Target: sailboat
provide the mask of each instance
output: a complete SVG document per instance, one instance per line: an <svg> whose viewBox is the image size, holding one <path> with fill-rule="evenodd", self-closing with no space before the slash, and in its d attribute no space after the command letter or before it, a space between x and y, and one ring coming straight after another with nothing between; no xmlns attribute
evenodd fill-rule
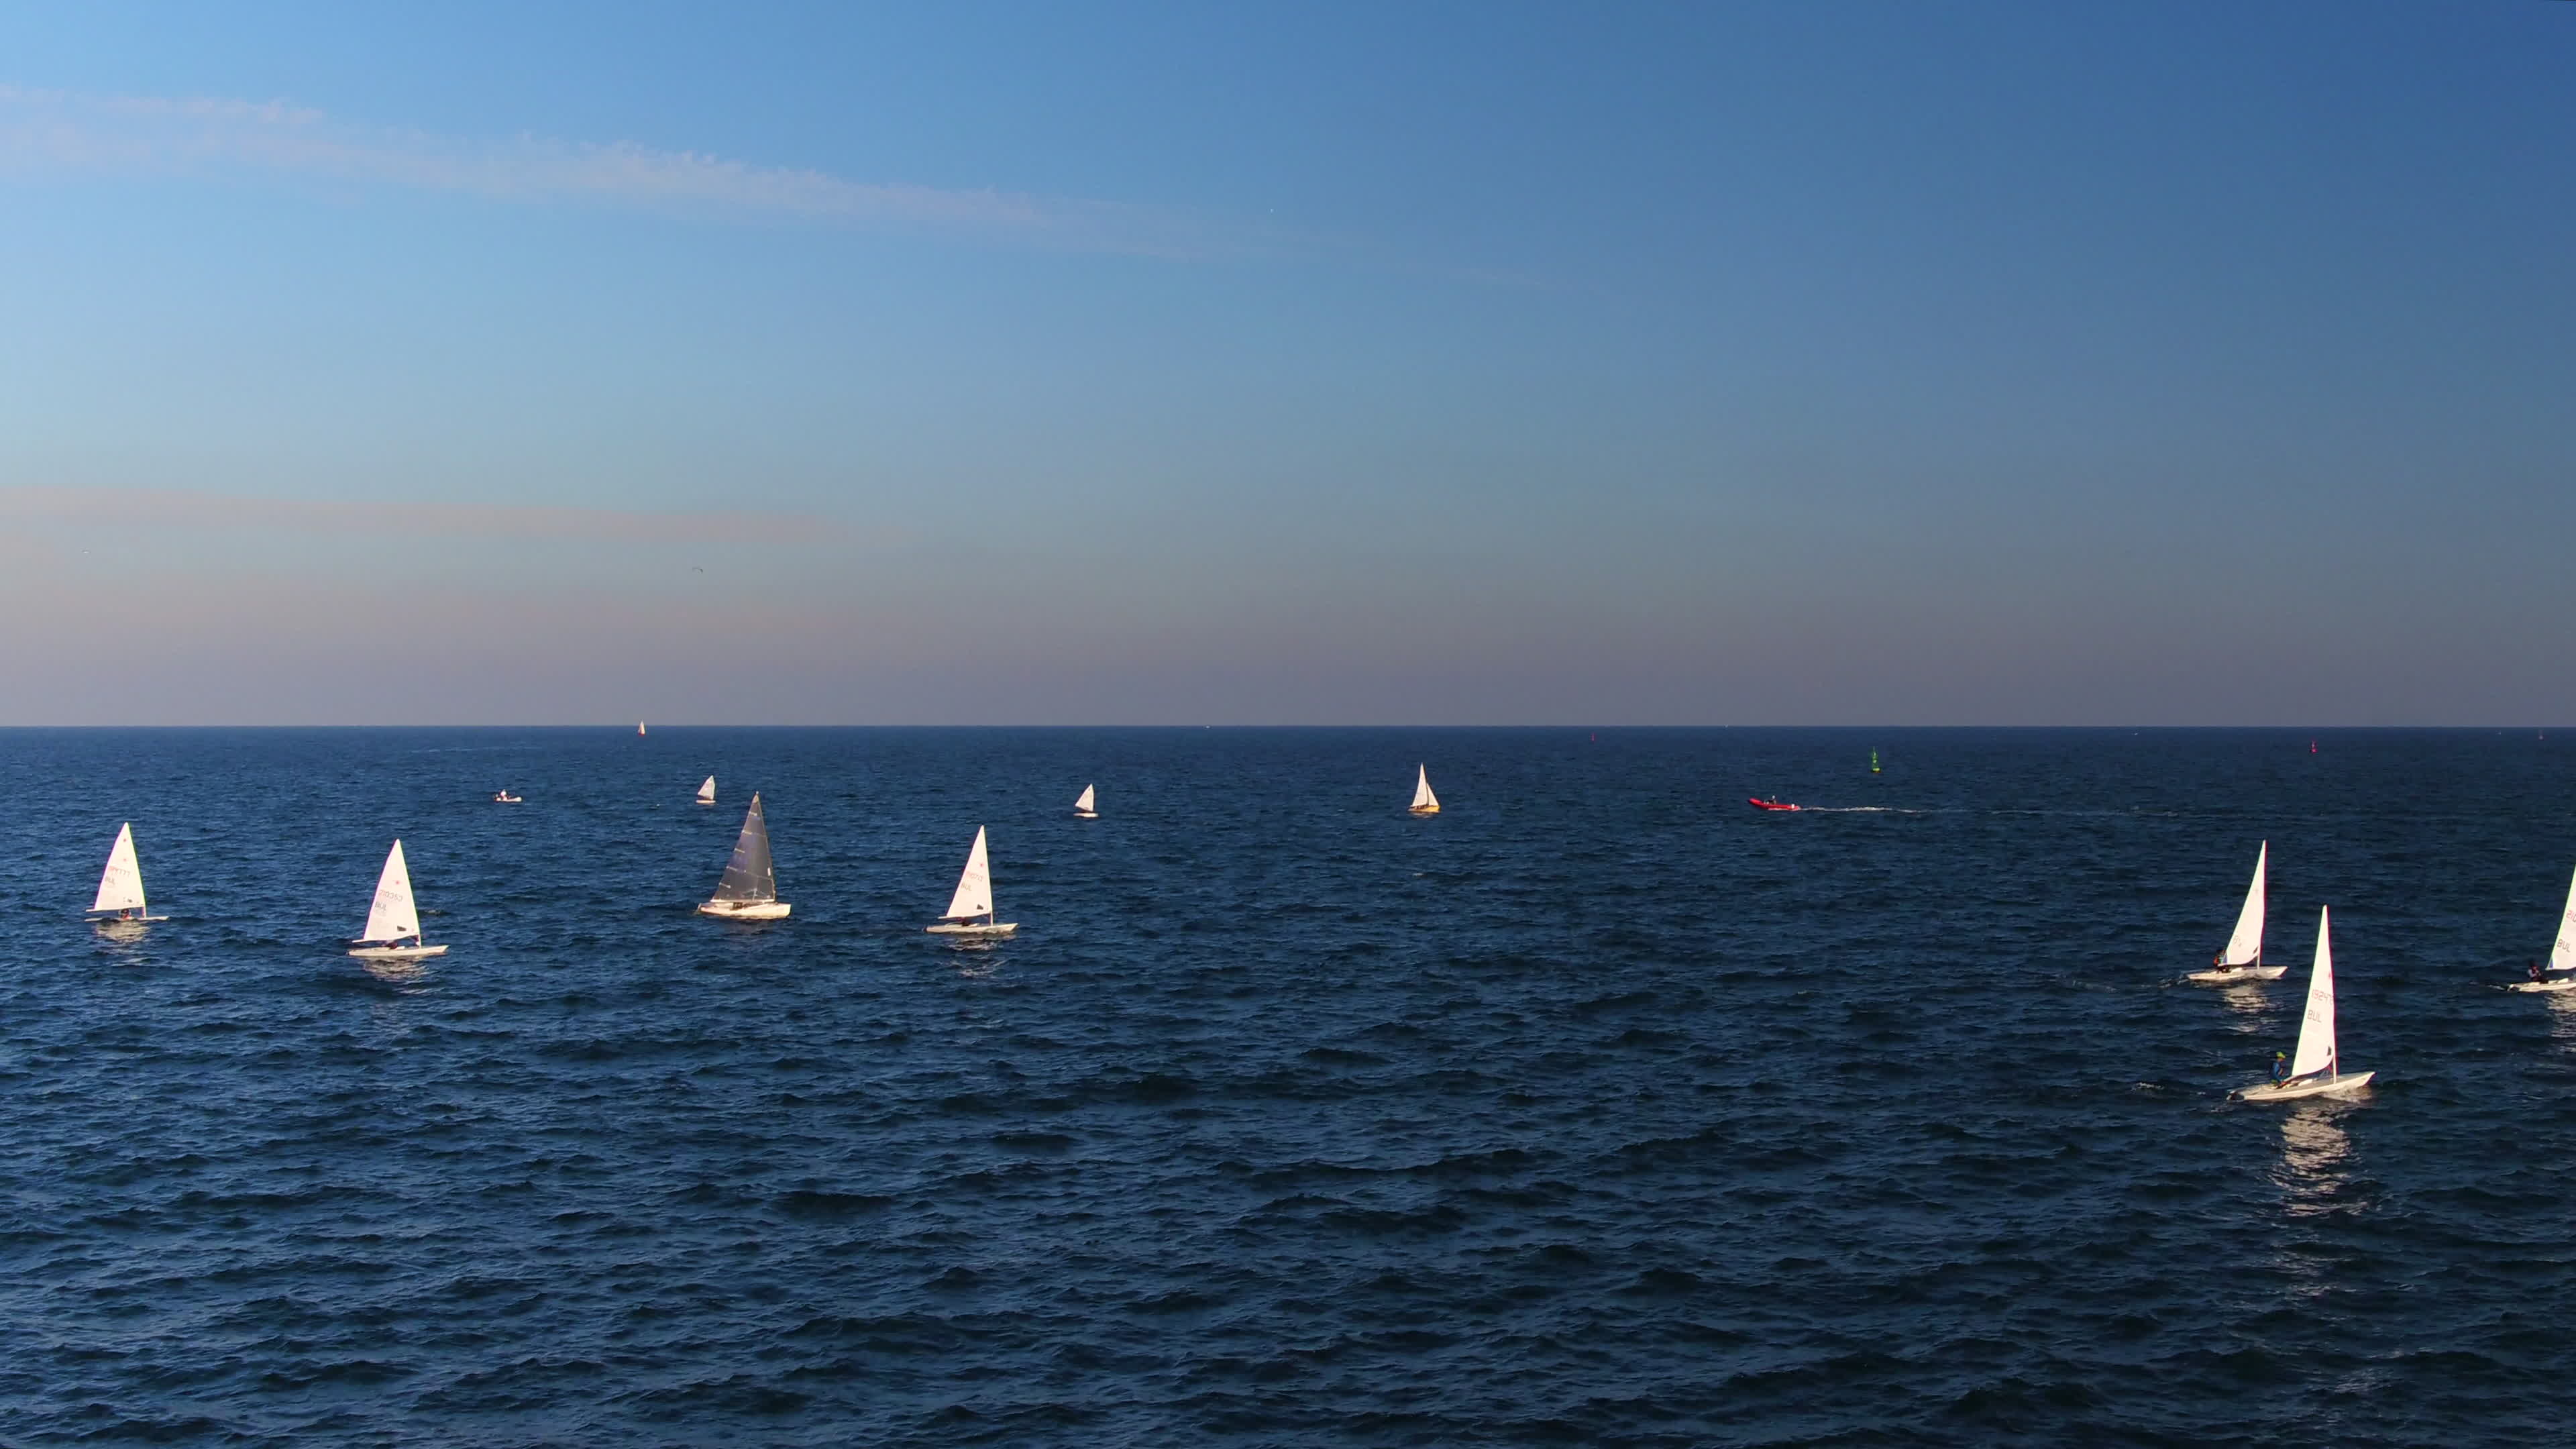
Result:
<svg viewBox="0 0 2576 1449"><path fill-rule="evenodd" d="M696 906L697 913L737 920L773 920L788 917L791 906L778 900L771 851L760 795L755 792L741 831L713 898Z"/></svg>
<svg viewBox="0 0 2576 1449"><path fill-rule="evenodd" d="M100 924L109 925L167 920L148 914L130 822L122 824L114 841L89 914L104 918Z"/></svg>
<svg viewBox="0 0 2576 1449"><path fill-rule="evenodd" d="M1410 811L1418 815L1427 815L1439 813L1441 807L1427 780L1427 765L1418 767L1417 787L1409 807Z"/></svg>
<svg viewBox="0 0 2576 1449"><path fill-rule="evenodd" d="M423 938L413 891L401 842L396 838L381 871L363 932L353 943L348 955L366 960L405 961L445 954L449 946L427 944Z"/></svg>
<svg viewBox="0 0 2576 1449"><path fill-rule="evenodd" d="M639 719L637 732L640 738L647 734L645 723Z"/></svg>
<svg viewBox="0 0 2576 1449"><path fill-rule="evenodd" d="M2261 843L2252 878L2233 933L2226 947L2214 959L2211 968L2190 973L2188 979L2205 984L2235 984L2258 980L2276 980L2286 974L2286 965L2268 966L2261 960L2266 908L2268 841Z"/></svg>
<svg viewBox="0 0 2576 1449"><path fill-rule="evenodd" d="M2335 1001L2327 908L2321 907L2316 949L2299 1038L2285 1078L2239 1090L2231 1095L2243 1101L2278 1101L2353 1091L2367 1084L2376 1072L2341 1073L2337 1049Z"/></svg>
<svg viewBox="0 0 2576 1449"><path fill-rule="evenodd" d="M2558 992L2576 989L2576 880L2572 880L2569 894L2544 974L2527 981L2510 984L2509 989L2520 992Z"/></svg>
<svg viewBox="0 0 2576 1449"><path fill-rule="evenodd" d="M957 888L941 921L926 928L931 933L983 937L1004 936L1016 931L1016 923L996 922L990 879L985 828L979 826Z"/></svg>
<svg viewBox="0 0 2576 1449"><path fill-rule="evenodd" d="M1074 805L1074 811L1079 818L1090 819L1097 818L1094 786L1087 784Z"/></svg>
<svg viewBox="0 0 2576 1449"><path fill-rule="evenodd" d="M714 775L709 775L702 783L695 796L695 802L701 805L710 806L716 804L716 784Z"/></svg>

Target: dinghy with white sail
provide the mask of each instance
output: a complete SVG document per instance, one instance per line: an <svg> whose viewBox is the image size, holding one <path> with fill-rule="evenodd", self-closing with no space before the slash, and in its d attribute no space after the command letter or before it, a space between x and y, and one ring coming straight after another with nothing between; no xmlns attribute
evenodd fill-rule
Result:
<svg viewBox="0 0 2576 1449"><path fill-rule="evenodd" d="M381 871L362 936L354 941L348 955L370 961L408 961L445 954L448 945L428 945L423 938L413 889L402 845L396 838Z"/></svg>
<svg viewBox="0 0 2576 1449"><path fill-rule="evenodd" d="M2542 973L2531 980L2512 984L2509 989L2520 992L2551 993L2576 989L2576 880L2571 880L2570 891L2550 954Z"/></svg>
<svg viewBox="0 0 2576 1449"><path fill-rule="evenodd" d="M790 915L790 906L778 899L771 851L760 794L755 792L733 851L713 898L695 908L701 914L739 920L775 920Z"/></svg>
<svg viewBox="0 0 2576 1449"><path fill-rule="evenodd" d="M1079 818L1097 819L1097 812L1095 806L1095 787L1087 783L1074 805L1074 811Z"/></svg>
<svg viewBox="0 0 2576 1449"><path fill-rule="evenodd" d="M965 936L994 937L1009 935L1016 930L1016 924L996 921L990 878L985 828L980 825L955 893L941 921L926 928L930 933Z"/></svg>
<svg viewBox="0 0 2576 1449"><path fill-rule="evenodd" d="M130 822L122 824L114 841L89 913L104 925L137 924L168 919L148 914Z"/></svg>
<svg viewBox="0 0 2576 1449"><path fill-rule="evenodd" d="M702 783L695 796L695 803L704 806L713 806L717 801L715 776L709 775Z"/></svg>
<svg viewBox="0 0 2576 1449"><path fill-rule="evenodd" d="M2266 914L2268 841L2262 842L2251 881L2232 936L2227 945L2214 959L2211 968L2190 973L2188 979L2202 984L2237 984L2251 981L2280 979L2287 971L2286 965L2266 965L2261 958Z"/></svg>
<svg viewBox="0 0 2576 1449"><path fill-rule="evenodd" d="M2320 1095L2348 1093L2368 1084L2375 1072L2343 1073L2340 1069L2336 1029L2336 1010L2327 909L2321 906L2316 949L2298 1043L2283 1075L2272 1082L2240 1089L2231 1095L2242 1101L2282 1101Z"/></svg>
<svg viewBox="0 0 2576 1449"><path fill-rule="evenodd" d="M1411 813L1419 815L1437 814L1442 809L1427 780L1427 765L1418 766L1417 788L1409 807Z"/></svg>

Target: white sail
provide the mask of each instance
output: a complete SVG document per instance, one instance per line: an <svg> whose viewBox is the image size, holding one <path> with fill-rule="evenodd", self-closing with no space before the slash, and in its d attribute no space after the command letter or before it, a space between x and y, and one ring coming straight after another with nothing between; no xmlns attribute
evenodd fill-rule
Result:
<svg viewBox="0 0 2576 1449"><path fill-rule="evenodd" d="M716 784L715 777L710 775L703 781L696 794L696 802L703 804L713 804L716 800Z"/></svg>
<svg viewBox="0 0 2576 1449"><path fill-rule="evenodd" d="M412 886L401 844L398 838L393 844L381 873L360 942L380 942L419 937L421 933Z"/></svg>
<svg viewBox="0 0 2576 1449"><path fill-rule="evenodd" d="M1425 813L1435 813L1440 809L1439 802L1427 782L1427 765L1418 767L1417 788L1410 806L1412 810Z"/></svg>
<svg viewBox="0 0 2576 1449"><path fill-rule="evenodd" d="M969 857L952 900L944 915L948 920L991 915L994 911L989 872L985 829L979 826Z"/></svg>
<svg viewBox="0 0 2576 1449"><path fill-rule="evenodd" d="M2219 964L2223 966L2242 966L2254 964L2259 960L2265 923L2268 847L2267 840L2258 850L2258 857L2249 889L2232 935Z"/></svg>
<svg viewBox="0 0 2576 1449"><path fill-rule="evenodd" d="M1075 803L1074 808L1078 813L1095 813L1095 791L1092 785L1087 784Z"/></svg>
<svg viewBox="0 0 2576 1449"><path fill-rule="evenodd" d="M2290 1068L2292 1078L2333 1069L2336 1061L2335 997L2329 937L2328 909L2321 907L2316 950L2299 1039Z"/></svg>
<svg viewBox="0 0 2576 1449"><path fill-rule="evenodd" d="M2562 914L2561 923L2551 952L2549 969L2553 971L2576 971L2576 880L2571 880L2571 890Z"/></svg>
<svg viewBox="0 0 2576 1449"><path fill-rule="evenodd" d="M145 911L145 897L129 823L121 825L102 875L91 912L114 912L133 911L139 915Z"/></svg>

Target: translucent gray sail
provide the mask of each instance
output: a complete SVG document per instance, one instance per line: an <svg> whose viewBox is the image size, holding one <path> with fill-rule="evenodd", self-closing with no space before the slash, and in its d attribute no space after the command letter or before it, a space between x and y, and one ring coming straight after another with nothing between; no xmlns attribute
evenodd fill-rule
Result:
<svg viewBox="0 0 2576 1449"><path fill-rule="evenodd" d="M740 835L714 895L717 901L768 901L776 899L776 887L770 847L759 794L754 794Z"/></svg>

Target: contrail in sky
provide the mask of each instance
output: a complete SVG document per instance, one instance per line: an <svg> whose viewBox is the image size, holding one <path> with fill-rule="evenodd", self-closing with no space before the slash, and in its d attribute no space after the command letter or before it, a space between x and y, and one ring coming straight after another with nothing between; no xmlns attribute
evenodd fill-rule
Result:
<svg viewBox="0 0 2576 1449"><path fill-rule="evenodd" d="M312 108L276 101L98 95L0 85L0 173L201 176L254 173L396 187L524 203L584 203L719 217L800 219L838 224L956 231L1044 246L1183 259L1264 251L1251 230L1173 208L972 188L854 180L811 169L760 165L693 151L660 149L624 141L573 141L524 135L502 140L476 140L343 122Z"/></svg>

